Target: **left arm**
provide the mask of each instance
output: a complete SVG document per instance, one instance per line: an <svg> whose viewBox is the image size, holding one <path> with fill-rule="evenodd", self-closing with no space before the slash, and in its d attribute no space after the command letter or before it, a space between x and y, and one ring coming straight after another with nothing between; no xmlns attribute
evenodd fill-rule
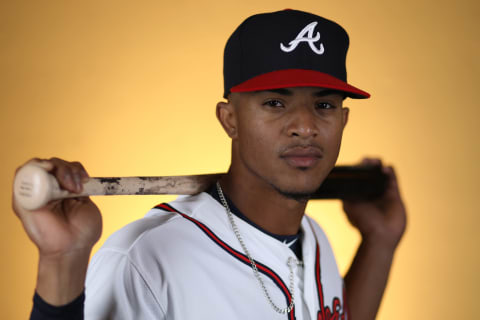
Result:
<svg viewBox="0 0 480 320"><path fill-rule="evenodd" d="M375 319L387 282L395 251L402 237L406 227L406 212L404 204L401 198L395 173L392 167L383 167L382 169L389 179L387 189L381 198L371 201L344 201L343 206L349 220L355 228L359 230L362 240L351 266L345 277L346 294L350 312L354 320ZM362 164L369 165L382 165L379 159L365 159Z"/></svg>

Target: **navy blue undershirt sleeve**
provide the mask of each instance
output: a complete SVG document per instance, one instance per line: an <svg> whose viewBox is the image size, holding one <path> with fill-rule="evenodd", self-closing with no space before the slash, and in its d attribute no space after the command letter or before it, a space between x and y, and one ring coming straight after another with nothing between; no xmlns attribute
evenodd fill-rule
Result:
<svg viewBox="0 0 480 320"><path fill-rule="evenodd" d="M85 295L83 291L81 295L71 302L65 305L61 306L53 306L44 301L36 292L33 298L33 308L30 316L30 320L84 320L84 307Z"/></svg>

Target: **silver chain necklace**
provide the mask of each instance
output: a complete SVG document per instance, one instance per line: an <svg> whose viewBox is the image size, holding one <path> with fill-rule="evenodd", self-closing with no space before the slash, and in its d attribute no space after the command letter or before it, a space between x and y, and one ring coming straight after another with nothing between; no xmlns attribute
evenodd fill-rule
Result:
<svg viewBox="0 0 480 320"><path fill-rule="evenodd" d="M226 210L226 212L232 228L243 250L248 258L254 273L254 275L258 281L263 291L265 296L272 307L275 311L281 314L289 313L293 309L294 305L294 280L293 265L301 266L303 262L299 262L295 257L289 257L287 263L290 271L289 278L290 284L289 289L291 293L291 301L288 307L284 308L278 307L273 301L261 277L256 264L245 245L245 244L240 234L237 226L234 221L233 216L226 200L219 182L217 180L216 186L218 194L222 203Z"/></svg>

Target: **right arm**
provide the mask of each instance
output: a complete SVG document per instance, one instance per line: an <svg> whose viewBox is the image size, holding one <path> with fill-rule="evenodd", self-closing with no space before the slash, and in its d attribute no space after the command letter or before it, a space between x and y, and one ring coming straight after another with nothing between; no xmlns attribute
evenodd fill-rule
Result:
<svg viewBox="0 0 480 320"><path fill-rule="evenodd" d="M102 221L100 212L94 203L87 197L56 200L37 210L31 211L26 210L19 205L13 195L12 200L13 210L22 223L27 234L39 251L38 276L37 274L36 292L42 300L52 306L60 306L68 304L80 296L84 290L85 277L91 251L94 245L100 237L102 228ZM88 174L79 162L68 162L55 158L48 160L33 159L28 162L41 166L50 173L54 175L62 188L71 192L78 193L82 192L82 182L88 180Z"/></svg>

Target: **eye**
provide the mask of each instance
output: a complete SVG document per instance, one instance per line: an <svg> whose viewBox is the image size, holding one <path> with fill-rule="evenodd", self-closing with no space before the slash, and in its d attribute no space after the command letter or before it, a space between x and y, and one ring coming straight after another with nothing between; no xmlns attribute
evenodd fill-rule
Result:
<svg viewBox="0 0 480 320"><path fill-rule="evenodd" d="M283 103L278 100L272 99L265 101L262 105L274 108L279 108L284 106Z"/></svg>
<svg viewBox="0 0 480 320"><path fill-rule="evenodd" d="M321 103L317 103L316 106L317 109L335 109L336 107L336 106L330 103L326 102L319 102Z"/></svg>

